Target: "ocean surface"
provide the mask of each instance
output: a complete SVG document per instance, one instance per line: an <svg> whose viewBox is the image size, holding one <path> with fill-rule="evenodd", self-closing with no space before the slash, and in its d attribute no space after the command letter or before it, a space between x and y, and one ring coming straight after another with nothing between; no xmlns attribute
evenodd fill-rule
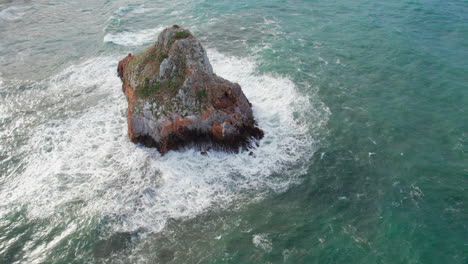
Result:
<svg viewBox="0 0 468 264"><path fill-rule="evenodd" d="M360 263L418 263L467 264L468 258L468 2L464 0L257 0L132 1L88 0L9 0L0 3L0 263ZM116 71L117 62L129 53L138 53L153 43L164 28L174 24L189 28L205 47L216 74L240 84L253 105L254 115L266 135L252 157L245 152L234 154L211 152L206 157L195 150L173 151L161 157L158 151L130 143L127 136L126 103Z"/></svg>

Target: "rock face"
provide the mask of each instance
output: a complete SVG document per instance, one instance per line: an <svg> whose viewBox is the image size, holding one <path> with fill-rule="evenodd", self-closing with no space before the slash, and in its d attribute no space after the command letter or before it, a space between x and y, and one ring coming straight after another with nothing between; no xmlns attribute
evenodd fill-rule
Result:
<svg viewBox="0 0 468 264"><path fill-rule="evenodd" d="M256 126L250 103L242 91L240 86L214 74L206 53L202 45L189 31L175 25L164 30L159 36L157 42L141 53L134 56L130 54L118 63L118 74L123 83L123 90L128 100L128 131L130 139L136 143L141 143L149 147L155 147L163 154L170 150L174 150L186 146L197 146L203 149L213 148L219 150L236 151L240 148L246 149L263 137L263 131Z"/></svg>

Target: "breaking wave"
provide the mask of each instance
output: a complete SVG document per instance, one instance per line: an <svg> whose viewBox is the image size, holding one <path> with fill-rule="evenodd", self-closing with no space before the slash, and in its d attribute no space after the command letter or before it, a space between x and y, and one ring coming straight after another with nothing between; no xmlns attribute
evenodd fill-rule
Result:
<svg viewBox="0 0 468 264"><path fill-rule="evenodd" d="M127 32L113 33L109 33L104 36L104 43L112 43L123 46L132 46L143 45L149 43L154 42L159 34L164 28L163 26L154 28L141 30L136 32Z"/></svg>
<svg viewBox="0 0 468 264"><path fill-rule="evenodd" d="M129 232L140 230L155 232L162 230L169 219L191 218L210 209L227 207L234 201L247 201L253 198L262 198L265 193L285 191L291 184L299 182L299 178L308 165L308 161L315 150L314 140L310 135L310 127L319 126L320 122L315 125L302 119L300 113L320 113L313 110L308 97L298 92L294 83L287 78L257 73L254 59L226 56L214 50L207 50L217 74L240 84L253 106L254 114L265 135L258 148L252 150L253 156L246 152L231 154L212 151L206 156L192 149L181 151L171 151L162 157L155 149L147 148L131 143L127 136L126 109L127 103L121 89L121 84L115 73L117 57L100 57L72 66L42 84L48 86L39 93L44 99L54 93L67 100L66 105L76 105L75 109L39 125L30 132L29 139L22 151L28 154L20 172L7 178L0 191L0 214L16 206L26 206L29 217L41 219L53 216L60 212L72 212L76 219L107 217L111 229L117 232ZM53 105L46 111L53 112L64 111L65 104L57 104L55 109ZM327 119L327 114L320 114L315 117L321 120Z"/></svg>

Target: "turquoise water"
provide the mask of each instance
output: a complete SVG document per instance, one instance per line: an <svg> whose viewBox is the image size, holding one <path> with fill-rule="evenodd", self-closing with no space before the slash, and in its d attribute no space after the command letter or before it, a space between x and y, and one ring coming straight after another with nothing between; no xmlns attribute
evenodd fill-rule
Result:
<svg viewBox="0 0 468 264"><path fill-rule="evenodd" d="M463 0L323 1L87 1L9 1L0 5L0 263L467 263L468 93L468 2ZM240 83L254 107L254 114L266 134L254 157L241 153L234 155L212 152L206 157L193 150L169 153L162 158L156 151L129 143L126 134L126 103L116 71L116 63L129 52L136 53L152 43L163 28L176 23L188 28L203 42L216 74Z"/></svg>

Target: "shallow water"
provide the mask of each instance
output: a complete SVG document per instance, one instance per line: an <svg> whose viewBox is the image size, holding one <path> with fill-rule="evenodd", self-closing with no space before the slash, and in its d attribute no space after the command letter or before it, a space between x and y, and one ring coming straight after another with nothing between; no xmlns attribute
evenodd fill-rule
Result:
<svg viewBox="0 0 468 264"><path fill-rule="evenodd" d="M0 4L0 225L0 263L466 263L468 150L467 146L468 66L468 6L465 1L396 1L381 3L369 1L291 1L88 1L70 2L48 1L11 1ZM216 74L239 83L253 105L254 114L266 135L252 157L248 153L230 154L211 152L206 157L193 150L171 152L161 158L158 152L129 142L126 132L126 103L116 71L116 63L127 54L141 51L153 42L161 30L174 23L190 29L204 44Z"/></svg>

